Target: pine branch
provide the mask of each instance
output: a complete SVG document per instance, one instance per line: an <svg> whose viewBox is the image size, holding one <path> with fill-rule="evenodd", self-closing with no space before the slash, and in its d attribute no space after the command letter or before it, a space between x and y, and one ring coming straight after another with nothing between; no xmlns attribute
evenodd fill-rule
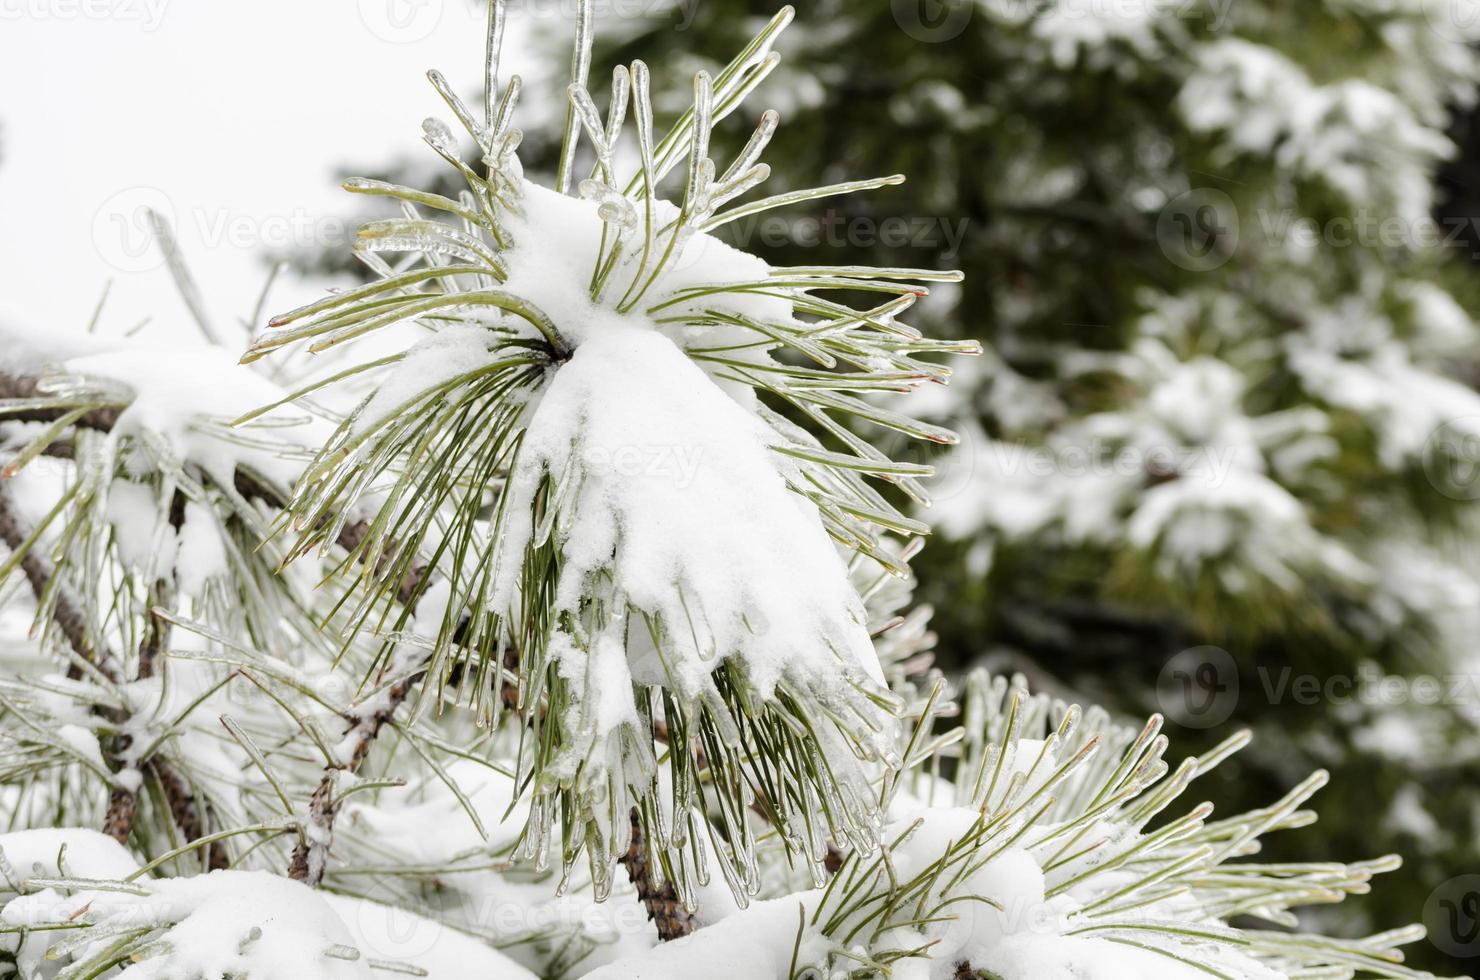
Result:
<svg viewBox="0 0 1480 980"><path fill-rule="evenodd" d="M689 935L697 926L695 919L678 898L672 882L666 882L659 886L654 879L639 812L635 806L631 812L631 836L627 853L619 859L636 889L650 919L655 923L660 939L666 941Z"/></svg>
<svg viewBox="0 0 1480 980"><path fill-rule="evenodd" d="M12 496L4 484L0 482L0 537L13 553L22 553L20 565L38 601L42 600L47 591L52 572L45 560L25 544L29 535L23 526ZM57 627L73 651L85 661L92 664L110 680L116 683L122 679L112 655L97 656L87 637L84 617L64 588L59 590L53 601L51 620ZM67 673L74 680L81 674L74 664Z"/></svg>
<svg viewBox="0 0 1480 980"><path fill-rule="evenodd" d="M45 561L27 543L28 534L23 529L9 488L0 483L0 536L13 553L21 554L21 564L38 602L42 601L48 590L52 574ZM100 657L88 641L82 615L72 603L65 590L61 589L54 601L52 618L75 653L117 684L122 675L115 658L106 651ZM121 843L128 841L137 811L136 795L124 787L115 785L111 789L102 829L104 833ZM80 675L79 669L73 664L67 674L74 679ZM106 712L114 722L121 720L119 711Z"/></svg>
<svg viewBox="0 0 1480 980"><path fill-rule="evenodd" d="M83 616L65 589L60 589L53 601L51 618L72 650L111 681L119 684L123 675L116 657L105 649L99 657L87 637ZM53 572L35 549L26 547L27 533L22 524L8 487L0 482L0 537L12 552L22 552L20 565L38 601L47 593ZM181 778L165 760L153 757L143 761L144 768L157 778L173 819L188 841L202 837L201 822L193 801ZM111 790L102 831L122 844L129 838L137 813L138 801L135 793L116 785ZM140 678L152 675L154 659L164 643L165 625L153 616L140 654ZM212 869L227 867L228 862L224 848L218 843L211 844L208 862ZM111 721L120 723L128 719L122 711L105 711ZM68 676L75 679L81 676L75 664L69 668ZM15 379L0 374L0 386Z"/></svg>
<svg viewBox="0 0 1480 980"><path fill-rule="evenodd" d="M0 400L20 400L43 399L48 396L40 389L40 377L0 371ZM77 419L74 425L105 432L112 430L123 410L121 407L104 407L87 411ZM37 422L52 422L66 414L67 408L39 408L22 410L5 414L5 420Z"/></svg>
<svg viewBox="0 0 1480 980"><path fill-rule="evenodd" d="M274 511L286 508L288 501L282 492L248 471L237 469L233 475L234 489L245 498L261 501ZM41 378L35 375L0 372L0 402L8 400L43 400L49 396L41 389ZM91 409L73 421L72 426L109 434L113 430L126 406ZM67 408L31 408L33 409L0 410L0 421L37 422L54 422L68 413ZM343 527L336 540L346 551L353 552L369 530L370 522L366 519ZM42 451L46 455L67 459L73 459L72 444L58 441ZM425 570L418 568L407 575L399 594L403 599L413 594L414 575L419 575ZM34 577L28 568L28 577Z"/></svg>
<svg viewBox="0 0 1480 980"><path fill-rule="evenodd" d="M175 823L187 841L200 839L206 832L193 796L184 782L166 760L154 756L146 764L146 768L156 780ZM226 869L230 863L225 847L220 841L214 841L207 846L206 863L210 870Z"/></svg>
<svg viewBox="0 0 1480 980"><path fill-rule="evenodd" d="M423 675L420 671L389 687L383 703L365 717L346 716L352 725L344 734L355 737L349 758L338 764L326 767L323 778L310 799L309 818L291 858L288 873L289 877L313 887L321 885L333 840L334 824L339 805L335 799L336 780L340 772L352 774L357 772L384 726L392 722L396 713Z"/></svg>
<svg viewBox="0 0 1480 980"><path fill-rule="evenodd" d="M126 844L131 834L137 810L137 795L122 787L114 786L110 792L109 802L101 831L121 844Z"/></svg>

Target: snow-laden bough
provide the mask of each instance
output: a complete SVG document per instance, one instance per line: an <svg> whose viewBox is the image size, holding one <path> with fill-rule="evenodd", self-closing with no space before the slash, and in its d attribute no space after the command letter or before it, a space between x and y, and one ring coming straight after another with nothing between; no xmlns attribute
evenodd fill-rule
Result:
<svg viewBox="0 0 1480 980"><path fill-rule="evenodd" d="M737 896L758 888L747 808L773 812L784 839L820 873L828 841L873 847L881 821L868 784L869 767L895 765L895 702L879 672L846 557L861 554L902 575L884 534L923 535L927 527L900 511L901 496L925 503L928 467L891 460L855 431L857 422L947 444L954 435L881 406L881 396L947 380L949 369L920 356L974 352L974 344L929 340L898 318L927 292L920 282L958 280L958 272L818 266L774 268L719 241L716 229L777 207L899 182L899 176L845 183L730 204L768 179L761 157L778 120L764 112L747 145L722 171L710 152L710 134L778 64L772 44L793 16L784 8L723 71L695 76L693 104L659 137L644 63L616 68L604 116L588 91L592 11L581 5L562 152L553 191L524 178L513 115L522 82L498 79L503 6L491 5L484 111L478 115L433 71L431 80L476 146L477 164L466 164L449 125L426 121L424 139L467 183L457 199L374 180L349 180L347 190L400 202L400 216L364 225L355 250L379 278L275 318L246 359L302 341L315 353L399 324L415 323L424 333L406 352L358 364L341 377L380 371L380 384L344 421L300 482L291 507L299 554L327 546L367 492L377 496L367 535L341 567L365 586L346 601L355 624L401 640L416 601L391 602L416 569L430 568L450 585L446 612L429 649L420 705L452 698L494 722L503 703L517 704L527 729L519 767L533 803L523 852L544 862L558 823L565 867L588 851L599 893L627 847L633 809L668 881L706 880L711 848ZM857 308L838 297L871 297Z"/></svg>

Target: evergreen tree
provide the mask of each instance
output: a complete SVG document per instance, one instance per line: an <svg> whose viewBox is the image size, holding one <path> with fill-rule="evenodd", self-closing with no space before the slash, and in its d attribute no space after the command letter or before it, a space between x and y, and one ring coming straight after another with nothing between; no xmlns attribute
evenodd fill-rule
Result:
<svg viewBox="0 0 1480 980"><path fill-rule="evenodd" d="M1293 910L1358 894L1398 861L1251 863L1265 833L1305 827L1324 772L1296 779L1270 804L1226 818L1179 798L1249 740L1240 732L1172 768L1160 716L1133 728L979 670L955 682L930 667L929 609L912 607L909 562L919 549L931 467L888 449L890 435L948 446L952 432L899 411L901 397L950 378L954 355L978 353L975 340L934 340L900 318L956 271L807 260L775 265L723 243L710 232L773 210L898 184L891 176L763 195L779 131L775 112L761 113L735 153L722 152L715 130L779 64L772 48L794 12L781 10L721 69L694 73L691 102L671 116L656 110L647 64L636 58L591 81L592 7L580 5L553 188L524 177L517 120L522 81L500 74L503 3L489 4L486 90L475 109L430 74L473 148L471 163L449 125L428 119L423 139L463 183L448 194L365 178L345 185L394 209L361 228L355 252L375 278L271 319L243 356L202 319L203 344L182 348L10 328L0 373L6 464L0 494L6 609L31 604L31 642L15 646L20 675L0 687L0 959L22 977L682 976L759 977L1420 977L1397 950L1424 935L1416 926L1345 940L1302 929Z"/></svg>
<svg viewBox="0 0 1480 980"><path fill-rule="evenodd" d="M1192 732L1242 721L1261 733L1224 797L1250 806L1305 767L1331 764L1344 774L1323 857L1375 842L1422 855L1376 905L1384 916L1419 902L1480 852L1475 798L1480 756L1470 642L1478 593L1473 563L1476 306L1469 219L1435 197L1436 171L1455 152L1445 126L1475 103L1474 6L1464 3L1405 2L1102 4L1087 0L867 4L837 0L807 5L790 37L798 52L772 84L784 99L773 163L780 173L902 172L910 182L861 198L822 202L782 224L737 226L731 239L775 262L790 262L820 236L860 262L958 265L967 279L921 305L923 322L948 335L981 340L986 352L926 415L960 432L963 445L945 455L898 446L908 459L944 465L931 490L935 539L916 564L946 663L984 662L1129 713L1158 709ZM693 71L764 7L734 0L612 20L606 53L615 62L662 43ZM1434 969L1458 969L1458 961L1430 949Z"/></svg>

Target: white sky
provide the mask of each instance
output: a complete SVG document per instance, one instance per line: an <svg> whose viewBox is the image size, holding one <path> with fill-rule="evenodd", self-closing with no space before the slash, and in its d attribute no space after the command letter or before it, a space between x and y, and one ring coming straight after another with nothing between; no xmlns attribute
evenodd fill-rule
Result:
<svg viewBox="0 0 1480 980"><path fill-rule="evenodd" d="M465 94L481 85L482 5L456 0L0 0L0 317L50 329L78 330L86 325L105 282L114 282L101 322L103 333L119 332L152 314L145 335L158 340L192 330L157 250L144 238L141 205L171 213L186 257L201 284L211 316L224 327L249 314L265 276L264 247L306 245L339 232L334 223L361 204L336 186L336 167L432 153L420 141L420 121L429 114L450 117L423 73L436 66ZM318 293L323 284L280 278L268 305L279 312ZM529 67L511 42L504 61L519 70Z"/></svg>

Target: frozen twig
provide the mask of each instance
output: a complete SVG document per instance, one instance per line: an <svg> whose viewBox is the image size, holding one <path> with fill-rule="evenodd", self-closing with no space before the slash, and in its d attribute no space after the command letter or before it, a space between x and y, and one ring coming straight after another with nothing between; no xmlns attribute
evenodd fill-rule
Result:
<svg viewBox="0 0 1480 980"><path fill-rule="evenodd" d="M661 940L666 941L686 936L693 932L697 924L693 916L678 897L672 882L666 882L659 886L654 879L639 812L635 807L631 814L631 836L627 853L619 859L636 889L650 919L654 922Z"/></svg>
<svg viewBox="0 0 1480 980"><path fill-rule="evenodd" d="M341 772L352 774L357 772L384 726L392 722L397 711L407 698L422 674L418 672L390 686L382 703L375 710L360 717L349 716L351 727L345 735L354 739L347 757L326 768L324 776L310 799L308 820L290 861L289 877L316 888L322 881L333 838L334 824L338 808L335 793L337 775Z"/></svg>

